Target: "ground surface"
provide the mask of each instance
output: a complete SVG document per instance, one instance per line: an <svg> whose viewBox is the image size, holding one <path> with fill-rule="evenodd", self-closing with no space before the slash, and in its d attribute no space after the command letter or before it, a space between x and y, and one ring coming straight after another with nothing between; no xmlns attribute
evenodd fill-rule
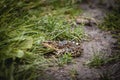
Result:
<svg viewBox="0 0 120 80"><path fill-rule="evenodd" d="M101 31L97 26L98 25L94 25L90 26L84 26L85 33L88 35L89 35L90 39L91 40L85 41L82 43L83 52L81 56L77 58L74 59L74 63L72 64L66 65L63 67L51 67L50 69L46 70L46 72L42 74L47 74L44 76L42 76L38 79L41 80L99 80L101 71L99 68L91 68L87 67L89 66L83 65L88 62L93 58L94 54L98 54L106 56L106 57L111 55L111 47L114 45L111 45L117 41L113 38L112 37L110 33L108 32ZM105 10L101 8L96 7L92 8L90 7L86 4L81 4L80 7L81 8L83 9L83 14L79 16L85 16L96 19L99 22L97 23L102 22L103 19L105 15Z"/></svg>

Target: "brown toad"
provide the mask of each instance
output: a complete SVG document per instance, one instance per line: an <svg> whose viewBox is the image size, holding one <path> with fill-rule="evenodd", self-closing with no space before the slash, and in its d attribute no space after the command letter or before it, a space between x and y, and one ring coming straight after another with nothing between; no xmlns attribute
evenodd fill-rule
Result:
<svg viewBox="0 0 120 80"><path fill-rule="evenodd" d="M72 57L76 57L81 55L82 51L81 45L80 44L73 41L74 42L70 41L45 41L47 42L43 42L42 45L47 48L53 49L55 53L55 54L59 56L59 55L63 55L65 53L71 53Z"/></svg>

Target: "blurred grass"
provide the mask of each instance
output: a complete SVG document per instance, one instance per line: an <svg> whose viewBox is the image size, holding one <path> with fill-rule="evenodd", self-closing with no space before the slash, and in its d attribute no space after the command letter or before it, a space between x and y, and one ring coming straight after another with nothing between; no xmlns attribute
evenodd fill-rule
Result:
<svg viewBox="0 0 120 80"><path fill-rule="evenodd" d="M100 23L100 28L104 30L109 31L112 33L113 37L117 39L116 47L117 46L120 50L120 17L119 19L120 15L119 12L120 14L120 5L119 7L113 10L111 11L113 12L109 12L105 18L105 20L101 25ZM119 2L120 4L120 1Z"/></svg>
<svg viewBox="0 0 120 80"><path fill-rule="evenodd" d="M116 64L120 62L120 4L119 6L120 2L119 0L117 2L118 6L119 7L115 9L108 13L107 12L107 16L106 16L104 21L101 25L100 23L100 28L103 30L110 31L114 39L115 38L117 40L116 43L113 44L114 47L112 47L113 51L112 50L112 54L108 60L107 58L105 65L107 62L107 65L114 67L112 66L117 65L117 67L112 69L107 68L110 70L106 71L105 69L106 73L103 73L101 77L101 79L106 80L111 80L113 75L114 79L120 78L115 76L119 76L119 74L116 73L118 72L120 71L116 69L120 68L119 67L119 64ZM108 71L113 70L110 72ZM115 73L112 72L117 72ZM108 76L109 75L111 76Z"/></svg>
<svg viewBox="0 0 120 80"><path fill-rule="evenodd" d="M71 26L73 24L72 21L74 22L74 16L80 14L81 10L78 10L77 6L73 3L71 1L73 0L65 0L61 2L63 0L51 0L53 1L47 0L40 0L42 1L36 0L3 0L1 1L0 2L0 66L0 79L5 80L34 80L37 75L35 71L43 67L48 67L46 66L50 63L49 59L44 58L43 54L47 52L49 50L44 50L43 45L42 47L41 42L49 40L72 40L79 41L85 37L84 32L81 26L77 26L72 29Z"/></svg>

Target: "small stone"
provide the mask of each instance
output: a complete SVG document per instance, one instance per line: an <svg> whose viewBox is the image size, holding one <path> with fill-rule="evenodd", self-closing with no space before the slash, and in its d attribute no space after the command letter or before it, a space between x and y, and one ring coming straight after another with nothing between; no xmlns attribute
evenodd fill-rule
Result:
<svg viewBox="0 0 120 80"><path fill-rule="evenodd" d="M79 43L76 43L76 45L79 45Z"/></svg>

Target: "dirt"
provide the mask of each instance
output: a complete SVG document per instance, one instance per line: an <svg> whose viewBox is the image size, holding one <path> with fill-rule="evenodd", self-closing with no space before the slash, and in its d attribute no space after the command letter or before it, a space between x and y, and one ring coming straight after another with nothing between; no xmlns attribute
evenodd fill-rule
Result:
<svg viewBox="0 0 120 80"><path fill-rule="evenodd" d="M112 50L111 48L116 41L116 39L112 38L111 34L110 33L110 32L101 31L98 27L97 25L87 26L88 25L84 26L85 33L90 36L91 39L88 41L84 41L82 44L83 52L81 56L77 58L74 59L74 63L72 64L66 65L63 67L51 67L50 69L46 70L45 74L46 74L47 77L46 78L43 76L38 79L41 80L99 80L100 76L100 75L102 72L100 68L91 68L84 64L88 62L93 58L94 54L99 54L104 56L102 57L107 57L111 55ZM91 8L89 5L85 4L81 4L80 7L81 8L84 10L82 15L79 16L83 16L88 17L96 19L98 23L101 23L102 22L104 17L105 17L106 10L104 8L94 7L96 8Z"/></svg>

